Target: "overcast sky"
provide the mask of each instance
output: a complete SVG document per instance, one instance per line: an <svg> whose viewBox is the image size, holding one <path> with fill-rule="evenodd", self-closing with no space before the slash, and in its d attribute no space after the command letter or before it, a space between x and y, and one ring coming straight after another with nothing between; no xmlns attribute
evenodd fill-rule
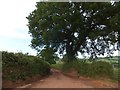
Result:
<svg viewBox="0 0 120 90"><path fill-rule="evenodd" d="M5 50L5 51L18 52L22 52L24 53L29 52L31 54L35 55L36 53L37 52L29 47L31 39L31 38L28 33L28 27L26 26L27 22L28 22L26 18L29 14L31 12L35 9L36 2L40 1L38 0L0 0L0 51Z"/></svg>
<svg viewBox="0 0 120 90"><path fill-rule="evenodd" d="M26 52L28 52L33 55L36 55L36 51L33 49L31 49L29 45L30 45L31 38L29 34L28 33L28 27L26 26L28 21L27 20L26 18L29 14L31 12L35 9L36 2L40 1L38 0L0 0L0 51L18 52L28 53ZM118 53L117 51L115 55L119 54Z"/></svg>

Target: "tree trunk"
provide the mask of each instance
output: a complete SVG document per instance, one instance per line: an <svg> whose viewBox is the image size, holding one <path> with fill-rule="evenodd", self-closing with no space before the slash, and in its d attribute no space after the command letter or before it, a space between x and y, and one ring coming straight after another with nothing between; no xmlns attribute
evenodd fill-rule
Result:
<svg viewBox="0 0 120 90"><path fill-rule="evenodd" d="M69 44L66 46L66 52L67 58L67 62L71 62L75 60L75 54L73 50L73 46Z"/></svg>
<svg viewBox="0 0 120 90"><path fill-rule="evenodd" d="M71 62L75 60L75 53L73 49L73 42L72 38L73 36L71 30L66 30L68 31L67 34L68 32L67 36L66 49L67 62Z"/></svg>

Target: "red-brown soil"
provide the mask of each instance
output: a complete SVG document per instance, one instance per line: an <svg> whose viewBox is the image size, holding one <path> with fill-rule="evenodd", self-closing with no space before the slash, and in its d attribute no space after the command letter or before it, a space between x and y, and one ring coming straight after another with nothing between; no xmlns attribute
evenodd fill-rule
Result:
<svg viewBox="0 0 120 90"><path fill-rule="evenodd" d="M13 82L11 85L11 82L5 81L3 82L3 86L6 87L12 87L16 88L14 87L23 88L118 88L118 84L116 83L111 82L106 80L99 80L88 78L82 77L80 76L79 78L73 77L69 77L69 75L65 75L58 70L54 69L52 69L52 75L49 76L45 78L42 78L39 76L32 78L23 82L24 81L18 81L18 85L16 82L13 86ZM74 72L73 74L75 74ZM20 84L21 83L23 84ZM22 85L24 86L21 86Z"/></svg>

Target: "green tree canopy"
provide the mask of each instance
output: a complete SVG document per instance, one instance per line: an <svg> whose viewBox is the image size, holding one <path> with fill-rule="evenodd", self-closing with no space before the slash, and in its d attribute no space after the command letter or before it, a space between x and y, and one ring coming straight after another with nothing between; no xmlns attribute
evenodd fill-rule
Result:
<svg viewBox="0 0 120 90"><path fill-rule="evenodd" d="M46 48L42 49L40 53L39 52L38 56L41 56L43 60L47 61L48 63L53 64L57 62L55 62L55 58L57 58L57 57L52 48Z"/></svg>
<svg viewBox="0 0 120 90"><path fill-rule="evenodd" d="M109 54L113 53L112 52L112 51L120 49L119 46L119 42L118 37L119 39L120 19L120 12L119 7L120 9L120 3L114 3L112 4L108 2L106 3L95 3L97 2L91 3L74 3L76 2L68 3L52 3L38 2L36 6L36 9L27 17L28 21L29 33L30 33L32 37L31 44L32 48L33 48L39 51L43 47L47 47L52 48L56 53L57 51L61 54L65 51L68 58L71 59L76 57L78 52L82 54L87 53L93 58L94 58L98 55L105 55L103 54L107 52Z"/></svg>

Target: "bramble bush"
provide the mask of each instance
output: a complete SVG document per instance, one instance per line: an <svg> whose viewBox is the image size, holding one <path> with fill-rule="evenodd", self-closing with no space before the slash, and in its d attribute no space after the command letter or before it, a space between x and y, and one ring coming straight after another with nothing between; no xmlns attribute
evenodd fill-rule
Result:
<svg viewBox="0 0 120 90"><path fill-rule="evenodd" d="M24 80L28 77L29 77L33 76L37 74L42 75L46 75L50 73L50 65L39 58L35 56L26 55L21 53L10 53L3 51L2 52L2 66L3 80L9 80L13 81L20 80Z"/></svg>

